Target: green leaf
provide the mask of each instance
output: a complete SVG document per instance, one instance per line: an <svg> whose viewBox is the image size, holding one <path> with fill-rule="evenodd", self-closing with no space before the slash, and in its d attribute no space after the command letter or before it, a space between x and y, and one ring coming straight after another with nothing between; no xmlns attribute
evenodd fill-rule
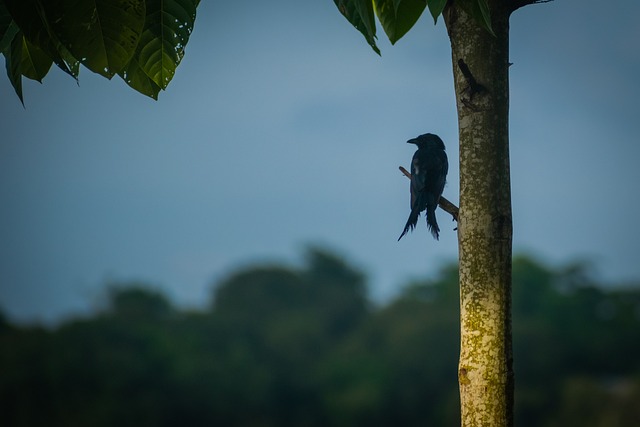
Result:
<svg viewBox="0 0 640 427"><path fill-rule="evenodd" d="M3 52L6 47L8 47L13 37L17 31L17 28L10 13L6 8L4 1L0 0L0 52ZM10 33L16 31L12 34Z"/></svg>
<svg viewBox="0 0 640 427"><path fill-rule="evenodd" d="M442 13L446 5L448 0L428 0L428 6L431 14L434 20L434 24L437 23L437 19Z"/></svg>
<svg viewBox="0 0 640 427"><path fill-rule="evenodd" d="M460 0L460 6L475 19L477 23L488 31L491 35L495 36L491 23L490 9L486 0Z"/></svg>
<svg viewBox="0 0 640 427"><path fill-rule="evenodd" d="M77 79L78 73L77 60L75 60L61 44L51 29L42 4L39 0L4 0L8 9L27 40L39 48L46 54L64 71Z"/></svg>
<svg viewBox="0 0 640 427"><path fill-rule="evenodd" d="M130 60L130 61L126 67L119 74L124 81L133 89L156 100L158 99L158 94L161 89L142 69L139 65L135 57Z"/></svg>
<svg viewBox="0 0 640 427"><path fill-rule="evenodd" d="M16 23L12 20L9 25L5 28L0 30L0 52L4 52L10 45L15 36L20 30Z"/></svg>
<svg viewBox="0 0 640 427"><path fill-rule="evenodd" d="M56 61L57 58L54 57L54 61L61 69L69 74L77 80L78 80L79 72L80 61L73 56L61 42L57 41L56 46L57 51L59 55L60 62Z"/></svg>
<svg viewBox="0 0 640 427"><path fill-rule="evenodd" d="M24 104L22 89L22 75L20 67L22 62L23 42L24 37L22 32L19 31L15 36L10 45L3 53L5 57L6 67L8 77L13 87L23 106Z"/></svg>
<svg viewBox="0 0 640 427"><path fill-rule="evenodd" d="M40 0L36 0L38 13L50 39L50 42L43 46L41 46L52 58L54 63L64 71L72 76L77 82L79 74L79 60L74 57L62 43L52 29L46 16L46 12Z"/></svg>
<svg viewBox="0 0 640 427"><path fill-rule="evenodd" d="M376 44L376 34L375 17L372 0L334 0L334 2L340 12L356 29L362 33L368 43L376 53L380 55L380 51Z"/></svg>
<svg viewBox="0 0 640 427"><path fill-rule="evenodd" d="M43 4L49 22L53 31L61 42L71 55L92 71L109 78L124 69L136 50L145 21L145 0L46 0Z"/></svg>
<svg viewBox="0 0 640 427"><path fill-rule="evenodd" d="M481 19L480 21L484 28L488 30L491 34L495 36L495 34L493 31L491 21L490 10L488 5L487 0L478 0L477 3L480 13L479 15Z"/></svg>
<svg viewBox="0 0 640 427"><path fill-rule="evenodd" d="M41 82L48 72L53 62L51 58L41 49L27 40L27 39L23 37L23 47L20 68L22 75L36 81Z"/></svg>
<svg viewBox="0 0 640 427"><path fill-rule="evenodd" d="M4 0L5 7L26 38L30 39L35 43L39 43L41 38L48 38L45 28L41 20L37 7L38 7L37 0Z"/></svg>
<svg viewBox="0 0 640 427"><path fill-rule="evenodd" d="M391 43L394 44L410 30L417 21L424 10L426 6L426 0L374 0L375 10L383 28Z"/></svg>
<svg viewBox="0 0 640 427"><path fill-rule="evenodd" d="M160 88L165 89L173 78L176 69L184 55L184 50L194 26L196 15L196 0L147 0L146 7L146 21L134 57L140 69Z"/></svg>

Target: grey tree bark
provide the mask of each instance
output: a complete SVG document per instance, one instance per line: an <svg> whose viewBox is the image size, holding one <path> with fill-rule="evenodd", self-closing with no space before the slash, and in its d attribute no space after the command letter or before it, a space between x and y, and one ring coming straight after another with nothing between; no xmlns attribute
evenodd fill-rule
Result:
<svg viewBox="0 0 640 427"><path fill-rule="evenodd" d="M461 348L458 373L461 402L462 427L490 426L500 427L513 425L513 379L510 305L511 296L512 224L508 135L509 85L508 75L509 17L513 5L506 0L488 0L494 37L454 2L450 2L443 14L451 42L453 68L458 117L460 152L460 204L458 228L460 280Z"/></svg>

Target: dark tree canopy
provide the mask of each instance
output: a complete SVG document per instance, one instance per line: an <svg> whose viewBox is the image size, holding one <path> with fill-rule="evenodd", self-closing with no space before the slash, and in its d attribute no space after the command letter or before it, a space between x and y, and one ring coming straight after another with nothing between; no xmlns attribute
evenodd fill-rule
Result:
<svg viewBox="0 0 640 427"><path fill-rule="evenodd" d="M7 320L0 324L0 403L4 426L161 426L190 425L339 426L458 425L459 407L455 370L459 341L458 271L455 263L444 267L435 279L411 281L396 298L378 307L368 302L364 274L328 251L312 250L301 267L278 264L244 267L214 285L213 304L200 312L176 307L163 294L139 282L112 286L105 309L88 318L71 320L49 329L16 325ZM617 427L639 425L640 365L637 355L640 350L640 288L606 288L598 285L585 267L578 264L553 269L529 257L516 257L514 264L514 348L518 378L515 408L517 425L523 427ZM339 293L339 304L332 304Z"/></svg>

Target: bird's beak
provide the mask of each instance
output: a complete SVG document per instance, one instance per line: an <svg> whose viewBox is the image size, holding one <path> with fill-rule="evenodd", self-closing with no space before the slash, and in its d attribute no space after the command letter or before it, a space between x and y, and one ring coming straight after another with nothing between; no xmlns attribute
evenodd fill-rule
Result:
<svg viewBox="0 0 640 427"><path fill-rule="evenodd" d="M414 144L416 143L416 139L414 138L415 139L411 139L406 142L408 143Z"/></svg>

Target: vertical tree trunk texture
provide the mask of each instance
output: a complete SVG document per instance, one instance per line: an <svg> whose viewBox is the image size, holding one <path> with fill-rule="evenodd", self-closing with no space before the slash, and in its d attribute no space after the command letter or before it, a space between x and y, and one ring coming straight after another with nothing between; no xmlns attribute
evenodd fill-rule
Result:
<svg viewBox="0 0 640 427"><path fill-rule="evenodd" d="M511 290L512 224L508 138L508 104L509 100L508 61L509 11L505 1L489 0L494 36L484 29L455 3L451 1L444 14L452 49L453 68L459 125L460 160L459 265L460 270L461 348L458 374L461 400L462 427L483 426L500 427L513 425L513 383L511 325Z"/></svg>

